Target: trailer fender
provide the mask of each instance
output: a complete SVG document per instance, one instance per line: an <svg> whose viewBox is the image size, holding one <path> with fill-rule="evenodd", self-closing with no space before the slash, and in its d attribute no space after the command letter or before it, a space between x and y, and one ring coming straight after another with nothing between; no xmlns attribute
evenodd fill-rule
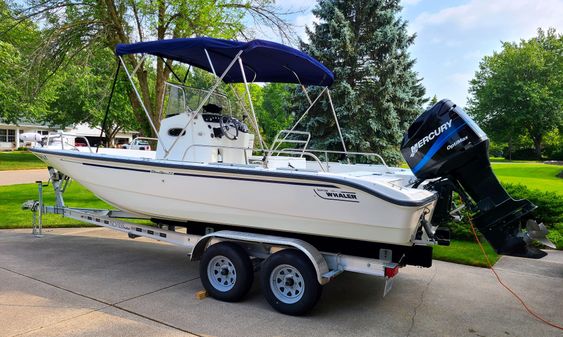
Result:
<svg viewBox="0 0 563 337"><path fill-rule="evenodd" d="M251 233L226 230L222 230L205 235L195 245L190 255L190 260L195 261L199 260L206 249L211 239L217 239L257 245L264 244L262 245L278 246L297 249L307 256L314 267L317 274L318 281L322 286L330 281L329 273L329 269L326 261L322 254L312 245L302 240L278 236Z"/></svg>

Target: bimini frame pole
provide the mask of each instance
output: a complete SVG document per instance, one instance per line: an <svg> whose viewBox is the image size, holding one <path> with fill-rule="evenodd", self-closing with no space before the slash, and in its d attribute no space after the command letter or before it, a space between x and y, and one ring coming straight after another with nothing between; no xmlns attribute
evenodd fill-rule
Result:
<svg viewBox="0 0 563 337"><path fill-rule="evenodd" d="M247 95L247 99L248 99L253 121L255 124L257 131L258 138L262 149L264 149L264 143L260 132L259 129L258 121L256 117L252 101L248 83L246 78L246 74L244 68L242 60L243 59L239 57L238 61L243 79Z"/></svg>
<svg viewBox="0 0 563 337"><path fill-rule="evenodd" d="M122 57L118 56L123 67L131 84L136 95L142 108L143 109L150 124L152 129L154 132L158 140L163 146L164 148L164 144L161 140L159 136L158 131L156 128L152 119L146 108L142 98L138 91L132 78L131 75L128 70Z"/></svg>
<svg viewBox="0 0 563 337"><path fill-rule="evenodd" d="M336 125L344 151L347 158L347 151L346 147L342 133L337 116L335 110L330 93L330 91L327 87L327 94L329 102L334 118Z"/></svg>
<svg viewBox="0 0 563 337"><path fill-rule="evenodd" d="M111 104L112 99L115 89L121 64L122 63L118 62L110 94L104 117L101 128L98 145L96 148L96 153L98 153L99 147L106 124ZM106 137L107 139L107 135L106 133Z"/></svg>
<svg viewBox="0 0 563 337"><path fill-rule="evenodd" d="M206 55L208 61L212 71L215 76L217 76L216 72L214 68L214 66L212 62L209 54L206 48L204 48L204 51Z"/></svg>
<svg viewBox="0 0 563 337"><path fill-rule="evenodd" d="M242 50L237 53L233 59L224 71L220 77L218 77L215 83L208 92L204 99L200 103L198 107L195 112L194 116L198 114L202 108L206 103L210 97L220 84L223 79L233 66L240 57L243 52ZM164 159L166 159L171 151L175 146L181 137L177 137L172 144L169 149L165 149L165 154ZM185 126L179 134L183 134L186 130L190 124L193 118L193 116Z"/></svg>
<svg viewBox="0 0 563 337"><path fill-rule="evenodd" d="M317 96L298 120L299 121L295 122L292 128L286 134L282 140L282 142L286 140L289 135L299 124L304 118L319 99L324 93L324 92L328 90L328 87L324 87L323 89ZM269 156L278 148L281 143L281 142L276 143L279 144L274 148L273 149L273 145L268 154Z"/></svg>
<svg viewBox="0 0 563 337"><path fill-rule="evenodd" d="M305 95L306 98L310 105L312 104L312 102L308 93L305 86L302 83L299 77L296 72L291 69L287 67L284 67L287 69L293 73L293 74L296 78L299 83L300 86L302 90Z"/></svg>
<svg viewBox="0 0 563 337"><path fill-rule="evenodd" d="M257 134L260 133L259 127L255 122L249 115L248 110L243 100L238 94L231 82L229 85L232 92L233 93L244 112L243 119L243 123L245 120L245 118L249 118L251 122L251 126ZM261 144L260 143L262 152L265 153L266 147L267 144L263 143L265 144Z"/></svg>

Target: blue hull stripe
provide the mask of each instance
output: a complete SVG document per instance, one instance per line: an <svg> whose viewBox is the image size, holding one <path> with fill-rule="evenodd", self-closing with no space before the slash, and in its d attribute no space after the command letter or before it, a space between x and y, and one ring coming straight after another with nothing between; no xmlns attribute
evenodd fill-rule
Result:
<svg viewBox="0 0 563 337"><path fill-rule="evenodd" d="M462 124L454 128L449 129L444 133L440 135L423 158L421 160L412 170L415 174L423 168L428 162L442 147L455 133L460 129L467 124L464 121Z"/></svg>

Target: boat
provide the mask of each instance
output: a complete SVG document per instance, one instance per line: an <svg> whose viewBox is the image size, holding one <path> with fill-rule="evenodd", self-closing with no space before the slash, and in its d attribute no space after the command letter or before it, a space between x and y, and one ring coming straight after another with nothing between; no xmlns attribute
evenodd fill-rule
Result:
<svg viewBox="0 0 563 337"><path fill-rule="evenodd" d="M173 39L117 45L116 54L134 89L139 101L143 102L133 80L136 70L127 68L126 55L142 54L142 62L148 57L160 57L204 70L216 76L216 82L207 90L189 88L179 81L167 83L160 123L154 123L146 112L158 142L155 151L82 147L75 146L61 134L58 142L50 144L49 139L30 150L49 166L78 182L104 201L120 210L152 219L156 223L172 226L184 226L204 234L219 229L231 229L304 238L325 250L350 251L357 255L382 254L378 247L392 247L393 262L429 267L431 263L431 244L448 244L448 232L437 222L457 213L453 193L458 193L469 208L476 213L475 225L500 253L539 258L546 253L529 245L534 236L533 231L523 232L520 227L527 221L535 206L526 200L514 201L503 189L491 170L487 155L488 140L485 134L462 109L448 100L443 100L423 113L406 132L401 149L409 168L389 167L379 154L347 151L328 88L334 81L334 74L314 58L296 49L270 41L256 40L244 42L201 37ZM268 147L262 139L250 97L249 82L295 83L302 88L311 105L289 130L282 130ZM297 127L307 113L322 98L329 102L342 143L342 151L309 148L311 134ZM232 83L243 83L247 96L237 97L244 113L237 120L226 95L217 91L221 83L232 89ZM309 86L320 87L315 98L310 97ZM363 157L363 163L349 162L352 156Z"/></svg>

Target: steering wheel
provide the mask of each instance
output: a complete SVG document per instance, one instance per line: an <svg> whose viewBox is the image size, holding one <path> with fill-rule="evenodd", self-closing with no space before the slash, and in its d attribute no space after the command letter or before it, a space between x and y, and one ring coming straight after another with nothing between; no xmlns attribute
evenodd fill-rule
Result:
<svg viewBox="0 0 563 337"><path fill-rule="evenodd" d="M223 135L227 138L231 140L236 140L239 134L238 125L239 121L234 118L227 116L222 116L220 119L220 128L222 132Z"/></svg>

